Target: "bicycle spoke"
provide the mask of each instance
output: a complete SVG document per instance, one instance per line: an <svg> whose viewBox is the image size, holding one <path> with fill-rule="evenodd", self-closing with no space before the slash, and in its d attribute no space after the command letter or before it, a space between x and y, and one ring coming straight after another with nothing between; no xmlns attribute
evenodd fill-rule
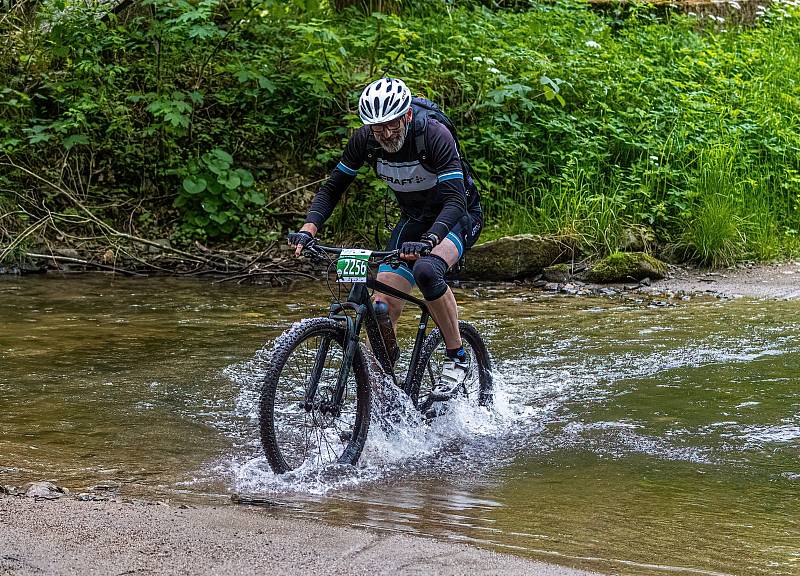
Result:
<svg viewBox="0 0 800 576"><path fill-rule="evenodd" d="M345 385L341 403L338 407L340 413L334 417L332 412L338 408L332 405L344 354L340 341L329 332L302 339L286 357L277 383L272 412L273 420L273 433L282 458L288 469L295 469L308 460L320 465L338 462L354 437L353 430L356 420L355 374L352 370Z"/></svg>

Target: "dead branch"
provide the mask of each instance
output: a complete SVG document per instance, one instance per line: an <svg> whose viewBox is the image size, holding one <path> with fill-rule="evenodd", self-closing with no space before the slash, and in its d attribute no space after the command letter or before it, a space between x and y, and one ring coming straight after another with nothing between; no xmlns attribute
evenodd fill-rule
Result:
<svg viewBox="0 0 800 576"><path fill-rule="evenodd" d="M66 197L90 218L90 220L113 236L126 239L173 253L193 261L200 261L213 268L217 265L210 260L201 256L194 255L159 243L154 241L138 237L133 235L118 231L95 216L93 212L86 207L76 198L71 193L54 183L23 167L12 162L0 164L13 167L24 172L30 176L49 186Z"/></svg>
<svg viewBox="0 0 800 576"><path fill-rule="evenodd" d="M8 254L9 254L29 236L44 225L48 221L48 217L45 216L29 227L20 234L13 240L9 244L0 254L0 262L4 261Z"/></svg>
<svg viewBox="0 0 800 576"><path fill-rule="evenodd" d="M276 203L281 199L288 195L321 182L325 181L328 178L326 177L303 185L294 189L288 191L281 194L277 197L265 204L264 209Z"/></svg>
<svg viewBox="0 0 800 576"><path fill-rule="evenodd" d="M147 276L141 273L114 266L109 266L80 259L71 257L61 256L50 254L50 255L26 252L24 256L37 259L51 260L55 262L63 262L79 264L90 267L108 270L113 272L137 276Z"/></svg>
<svg viewBox="0 0 800 576"><path fill-rule="evenodd" d="M202 275L207 274L232 275L231 280L240 280L253 276L297 276L314 279L314 275L284 267L282 260L257 264L278 245L274 241L258 253L224 250L213 250L196 242L197 252L188 252L145 238L119 230L104 221L95 214L97 207L86 206L84 198L88 198L88 190L84 189L74 193L64 184L54 182L8 159L0 165L13 167L54 190L78 210L78 214L67 214L55 212L42 200L34 200L31 196L12 191L20 200L18 207L32 219L39 218L15 238L7 233L11 241L7 246L0 247L0 261L14 250L19 248L26 238L43 229L55 232L60 240L67 239L86 243L96 241L105 245L102 249L107 253L109 246L114 249L114 265L101 264L94 261L99 254L88 259L54 255L49 248L47 233L41 233L41 241L45 243L51 255L41 254L42 250L27 251L25 256L57 262L65 262L133 275L143 275L135 270L147 270L180 275ZM75 235L61 224L84 227L89 235ZM154 257L138 253L141 247L151 247L156 249ZM116 265L116 259L121 253L128 264L128 269ZM316 181L281 195L281 197L316 183ZM130 242L136 249L124 248ZM111 259L104 254L102 261L107 262ZM71 170L69 163L65 162L66 169Z"/></svg>

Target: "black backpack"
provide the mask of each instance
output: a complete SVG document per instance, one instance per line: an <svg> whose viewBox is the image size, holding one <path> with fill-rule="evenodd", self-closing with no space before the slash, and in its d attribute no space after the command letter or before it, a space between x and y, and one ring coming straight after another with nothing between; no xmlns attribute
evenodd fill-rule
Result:
<svg viewBox="0 0 800 576"><path fill-rule="evenodd" d="M451 134L455 142L463 167L465 175L469 175L473 181L479 183L485 190L485 185L477 176L474 170L469 162L466 158L461 147L456 128L452 121L444 112L439 105L428 99L421 97L414 97L412 100L412 107L414 114L415 146L423 162L427 160L427 152L425 138L428 118L433 118L445 126Z"/></svg>
<svg viewBox="0 0 800 576"><path fill-rule="evenodd" d="M437 104L430 100L422 97L413 97L411 102L413 113L414 140L415 148L423 163L428 160L426 141L426 132L428 119L433 118L445 126L451 134L455 142L465 176L469 175L473 182L478 184L485 189L485 185L477 176L471 165L465 157L462 150L455 126L451 120ZM376 142L371 147L375 152L377 157L380 157L381 148ZM373 153L369 152L368 157L372 158Z"/></svg>

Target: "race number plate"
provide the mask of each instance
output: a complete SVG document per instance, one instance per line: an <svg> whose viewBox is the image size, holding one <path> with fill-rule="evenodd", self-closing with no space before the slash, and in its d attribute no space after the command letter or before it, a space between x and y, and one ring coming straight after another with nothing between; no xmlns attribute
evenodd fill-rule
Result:
<svg viewBox="0 0 800 576"><path fill-rule="evenodd" d="M357 249L346 249L341 252L337 262L337 282L360 283L364 283L367 281L368 261L372 251Z"/></svg>

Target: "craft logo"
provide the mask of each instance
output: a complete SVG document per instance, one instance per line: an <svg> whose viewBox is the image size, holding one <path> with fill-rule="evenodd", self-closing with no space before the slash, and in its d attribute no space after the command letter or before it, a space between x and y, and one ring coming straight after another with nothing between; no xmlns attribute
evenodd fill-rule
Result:
<svg viewBox="0 0 800 576"><path fill-rule="evenodd" d="M419 184L425 182L427 178L416 176L409 178L396 178L392 176L383 174L379 174L380 178L389 183L401 186L409 184Z"/></svg>

